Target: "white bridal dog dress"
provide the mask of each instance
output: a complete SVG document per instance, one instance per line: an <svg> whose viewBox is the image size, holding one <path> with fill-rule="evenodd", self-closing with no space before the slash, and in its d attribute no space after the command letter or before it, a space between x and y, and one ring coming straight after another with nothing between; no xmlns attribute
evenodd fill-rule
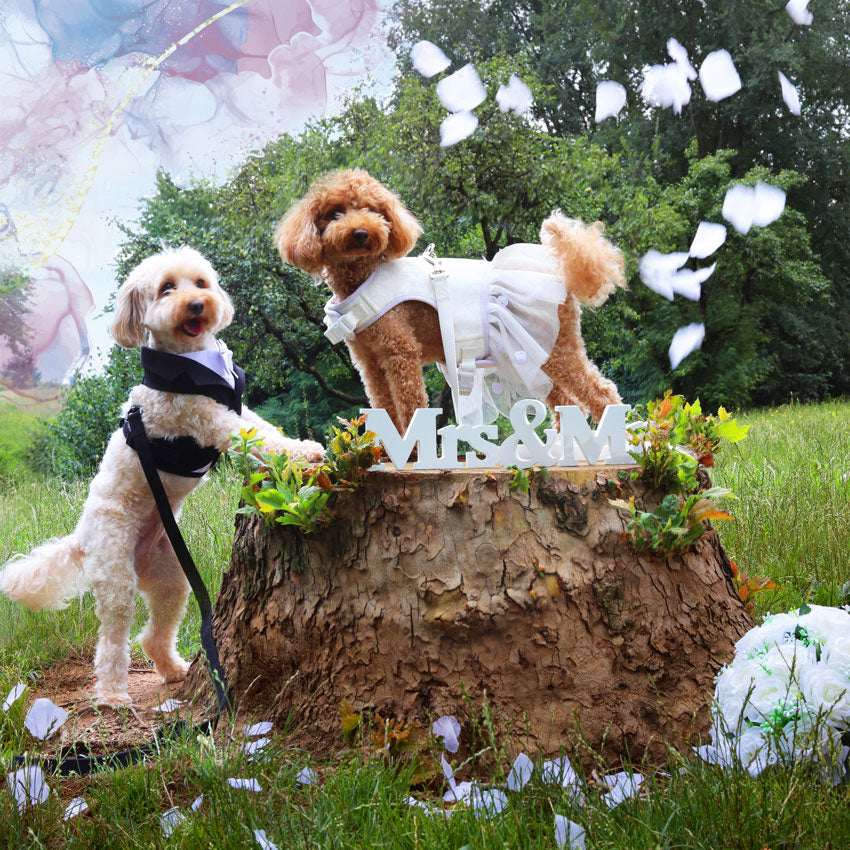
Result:
<svg viewBox="0 0 850 850"><path fill-rule="evenodd" d="M492 261L436 257L431 245L421 257L407 257L383 263L351 295L339 302L332 299L325 305L326 336L333 344L352 338L399 303L409 300L423 301L438 311L446 364L438 364L451 389L457 423L467 425L490 424L500 412L507 417L514 402L528 398L546 399L552 388L552 381L541 369L550 356L559 332L558 306L566 300L567 291L545 246L518 242L499 251Z"/></svg>

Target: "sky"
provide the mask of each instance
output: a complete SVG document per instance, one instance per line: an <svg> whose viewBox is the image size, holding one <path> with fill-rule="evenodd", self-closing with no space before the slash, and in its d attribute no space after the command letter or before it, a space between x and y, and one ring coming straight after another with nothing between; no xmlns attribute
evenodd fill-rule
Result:
<svg viewBox="0 0 850 850"><path fill-rule="evenodd" d="M180 186L200 177L222 183L247 154L284 133L299 131L308 119L338 110L348 89L369 82L376 93L389 90L395 62L382 34L386 15L378 0L114 0L3 0L0 15L0 269L7 298L12 274L21 274L33 284L25 318L35 362L43 382L62 382L80 368L96 369L110 345L109 318L102 312L119 282L114 279L113 261L122 237L117 223L136 220L141 199L154 193L156 171L166 169ZM31 388L15 366L17 352L3 334L0 315L0 395L23 405L44 399L45 391Z"/></svg>

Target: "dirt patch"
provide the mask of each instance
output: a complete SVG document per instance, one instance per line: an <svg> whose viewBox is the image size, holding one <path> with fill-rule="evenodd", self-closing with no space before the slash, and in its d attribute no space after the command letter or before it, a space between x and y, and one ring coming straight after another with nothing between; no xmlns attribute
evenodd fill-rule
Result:
<svg viewBox="0 0 850 850"><path fill-rule="evenodd" d="M30 700L44 696L69 713L69 719L58 732L39 747L39 754L52 757L59 751L75 744L87 746L92 752L99 753L124 749L150 741L164 721L177 718L177 713L165 714L155 709L169 699L179 697L177 690L182 683L166 686L151 667L135 666L130 668L128 689L133 701L133 707L116 709L96 706L92 699L93 669L91 660L67 659L53 665L44 672L37 685L30 693ZM194 720L200 720L204 707L198 706L191 711ZM184 706L179 709L179 717L188 720L189 707Z"/></svg>

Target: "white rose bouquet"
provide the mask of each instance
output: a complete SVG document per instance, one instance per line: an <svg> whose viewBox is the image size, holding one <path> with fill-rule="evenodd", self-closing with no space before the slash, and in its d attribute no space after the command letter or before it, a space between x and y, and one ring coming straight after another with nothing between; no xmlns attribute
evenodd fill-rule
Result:
<svg viewBox="0 0 850 850"><path fill-rule="evenodd" d="M803 759L820 760L829 766L834 783L850 777L850 609L803 605L798 611L766 617L762 625L752 629L737 642L734 660L717 675L711 729L712 745L696 748L697 754L713 763L728 765L739 762L755 776L770 764Z"/></svg>

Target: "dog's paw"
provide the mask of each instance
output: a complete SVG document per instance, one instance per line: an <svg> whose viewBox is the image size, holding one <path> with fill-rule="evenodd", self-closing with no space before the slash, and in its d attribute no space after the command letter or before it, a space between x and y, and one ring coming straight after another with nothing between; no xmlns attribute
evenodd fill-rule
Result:
<svg viewBox="0 0 850 850"><path fill-rule="evenodd" d="M128 692L124 691L104 691L96 690L93 695L94 700L97 706L113 708L126 707L131 706L133 701Z"/></svg>
<svg viewBox="0 0 850 850"><path fill-rule="evenodd" d="M190 667L190 663L177 656L164 663L155 663L156 672L162 677L163 682L168 684L178 682L185 678Z"/></svg>

